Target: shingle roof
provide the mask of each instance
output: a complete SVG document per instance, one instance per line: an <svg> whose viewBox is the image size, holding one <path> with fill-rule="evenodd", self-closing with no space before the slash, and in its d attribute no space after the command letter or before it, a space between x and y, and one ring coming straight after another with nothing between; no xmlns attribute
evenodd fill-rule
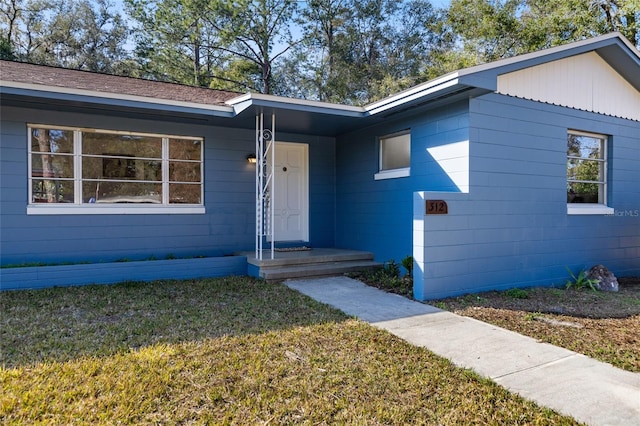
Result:
<svg viewBox="0 0 640 426"><path fill-rule="evenodd" d="M175 101L189 102L207 105L225 105L225 101L239 96L240 93L203 88L171 83L97 73L10 61L0 60L0 80L13 82L101 92L105 93L140 96Z"/></svg>

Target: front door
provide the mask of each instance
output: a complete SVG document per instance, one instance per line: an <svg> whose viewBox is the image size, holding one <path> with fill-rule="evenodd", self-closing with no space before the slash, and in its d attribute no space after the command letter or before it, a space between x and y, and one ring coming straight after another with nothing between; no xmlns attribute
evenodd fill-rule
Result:
<svg viewBox="0 0 640 426"><path fill-rule="evenodd" d="M308 144L276 142L275 146L274 189L274 221L273 228L275 241L309 241L308 219L309 215L308 174Z"/></svg>

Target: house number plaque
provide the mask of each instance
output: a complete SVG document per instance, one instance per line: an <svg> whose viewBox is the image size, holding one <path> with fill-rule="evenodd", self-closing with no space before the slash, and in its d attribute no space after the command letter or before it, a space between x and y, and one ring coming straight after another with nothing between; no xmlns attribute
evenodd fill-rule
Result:
<svg viewBox="0 0 640 426"><path fill-rule="evenodd" d="M445 200L426 200L426 214L430 215L433 214L448 214L448 206Z"/></svg>

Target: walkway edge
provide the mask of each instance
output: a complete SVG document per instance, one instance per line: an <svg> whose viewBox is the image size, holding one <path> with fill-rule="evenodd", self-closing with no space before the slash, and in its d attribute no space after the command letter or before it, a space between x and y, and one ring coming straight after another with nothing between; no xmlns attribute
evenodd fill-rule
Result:
<svg viewBox="0 0 640 426"><path fill-rule="evenodd" d="M316 300L330 305L377 327L388 331L414 345L423 347L463 368L468 368L518 394L537 403L591 425L640 425L640 374L625 371L566 349L557 347L481 321L461 316L370 287L358 281L345 277L332 278L285 281L286 285Z"/></svg>

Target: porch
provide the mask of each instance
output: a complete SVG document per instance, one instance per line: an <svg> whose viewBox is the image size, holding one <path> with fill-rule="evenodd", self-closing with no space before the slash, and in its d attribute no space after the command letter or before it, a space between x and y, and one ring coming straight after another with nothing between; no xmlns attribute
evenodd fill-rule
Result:
<svg viewBox="0 0 640 426"><path fill-rule="evenodd" d="M275 249L271 259L271 250L262 250L262 259L256 258L257 251L247 251L235 253L240 256L246 256L248 266L247 271L250 276L262 278L268 281L276 281L288 279L343 275L345 273L375 269L384 266L380 263L375 261L373 253L354 250L331 248L312 248L310 249L283 249Z"/></svg>

